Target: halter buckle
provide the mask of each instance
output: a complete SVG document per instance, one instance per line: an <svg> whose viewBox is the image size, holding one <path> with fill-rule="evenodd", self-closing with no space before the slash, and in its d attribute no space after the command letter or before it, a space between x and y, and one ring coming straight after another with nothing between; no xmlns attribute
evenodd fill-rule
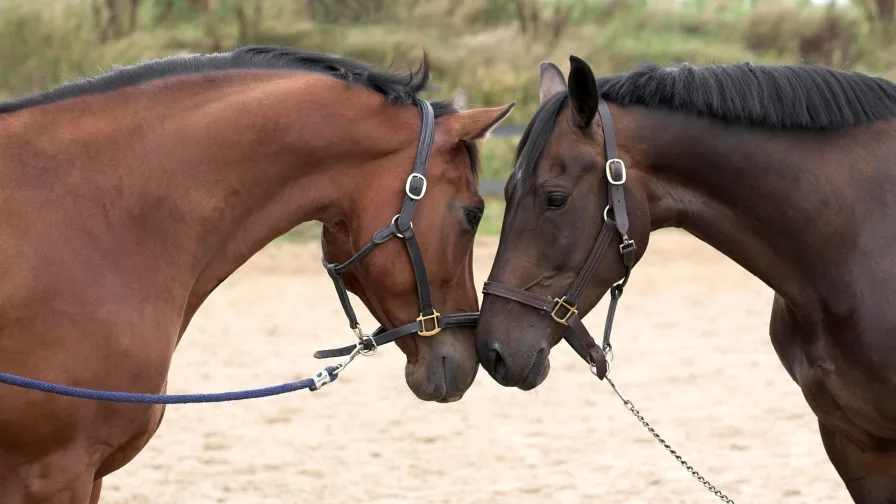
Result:
<svg viewBox="0 0 896 504"><path fill-rule="evenodd" d="M608 160L605 166L606 172L607 177L610 184L617 185L621 185L625 183L627 179L627 172L625 164L622 160L617 158L612 159ZM621 170L621 178L617 180L613 178L612 173L611 166L614 164L618 164Z"/></svg>
<svg viewBox="0 0 896 504"><path fill-rule="evenodd" d="M405 187L407 196L412 199L417 200L421 199L424 195L426 191L427 187L427 181L425 177L421 174L417 173L411 173L408 177L406 181L406 187ZM419 195L412 194L411 187L411 183L414 178L419 178L422 182L422 186Z"/></svg>
<svg viewBox="0 0 896 504"><path fill-rule="evenodd" d="M417 334L421 336L433 336L439 333L442 329L439 325L438 321L439 313L433 310L433 315L425 316L421 313L419 317L415 320L421 322L421 330L417 331ZM433 326L433 330L426 330L426 320L432 320Z"/></svg>
<svg viewBox="0 0 896 504"><path fill-rule="evenodd" d="M561 297L563 298L555 298L554 300L555 304L551 312L551 317L556 321L564 325L568 325L567 321L572 315L577 313L576 307L569 304L565 302L566 296ZM566 308L567 312L565 316L561 317L558 317L557 312L560 307Z"/></svg>
<svg viewBox="0 0 896 504"><path fill-rule="evenodd" d="M631 239L627 236L623 236L621 244L619 245L619 249L621 254L625 254L627 251L635 249L636 247L635 241Z"/></svg>

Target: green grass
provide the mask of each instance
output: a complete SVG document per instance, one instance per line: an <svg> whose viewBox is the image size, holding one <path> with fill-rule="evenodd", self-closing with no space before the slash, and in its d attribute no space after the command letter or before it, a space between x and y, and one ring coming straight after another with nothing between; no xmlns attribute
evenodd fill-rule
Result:
<svg viewBox="0 0 896 504"><path fill-rule="evenodd" d="M513 159L519 138L515 137L511 138L503 137L499 138L493 137L486 140L480 144L480 148L482 168L482 173L481 178L485 180L505 180L512 170Z"/></svg>
<svg viewBox="0 0 896 504"><path fill-rule="evenodd" d="M498 236L501 230L505 204L503 196L489 196L485 198L486 202L485 212L477 234L487 236Z"/></svg>

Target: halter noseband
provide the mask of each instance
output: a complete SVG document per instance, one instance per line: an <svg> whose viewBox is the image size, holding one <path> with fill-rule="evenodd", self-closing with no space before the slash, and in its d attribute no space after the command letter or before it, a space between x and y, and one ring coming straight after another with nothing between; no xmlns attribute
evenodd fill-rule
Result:
<svg viewBox="0 0 896 504"><path fill-rule="evenodd" d="M612 350L610 339L613 319L618 301L629 278L635 259L637 248L635 242L628 237L629 223L625 200L624 185L627 178L625 163L619 159L610 109L602 98L597 105L604 137L607 162L605 168L608 181L608 204L603 214L604 223L594 245L579 274L563 297L554 298L492 281L486 281L482 293L516 301L549 314L556 322L568 326L563 338L591 367L598 378L604 379L608 371L608 355ZM598 346L578 315L577 304L616 233L622 238L618 247L625 270L624 277L610 288L611 301L608 311L602 345ZM613 219L607 215L612 208Z"/></svg>
<svg viewBox="0 0 896 504"><path fill-rule="evenodd" d="M400 211L387 226L376 232L369 243L343 264L328 263L322 255L322 263L333 281L338 296L351 328L358 338L357 344L335 349L316 351L314 357L320 359L347 356L360 347L362 351L372 353L379 346L416 332L421 336L434 336L445 328L457 326L476 326L479 312L470 312L442 315L433 308L431 292L423 256L413 228L412 217L418 202L425 194L427 187L425 174L433 145L435 121L433 108L426 100L416 99L422 119L422 124L414 166L405 183L405 195ZM414 271L420 305L420 315L414 322L389 330L381 326L368 336L364 334L353 310L341 275L358 263L376 247L394 237L400 238L405 241Z"/></svg>

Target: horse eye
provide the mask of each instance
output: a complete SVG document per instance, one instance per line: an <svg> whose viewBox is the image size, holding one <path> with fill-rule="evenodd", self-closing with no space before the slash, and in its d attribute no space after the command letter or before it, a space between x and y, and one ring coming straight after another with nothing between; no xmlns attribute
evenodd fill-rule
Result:
<svg viewBox="0 0 896 504"><path fill-rule="evenodd" d="M472 229L476 230L478 226L481 221L483 214L482 210L478 209L465 209L465 217L468 223Z"/></svg>
<svg viewBox="0 0 896 504"><path fill-rule="evenodd" d="M558 192L553 192L548 194L547 205L547 209L559 209L563 208L566 204L568 200L568 196L566 194Z"/></svg>

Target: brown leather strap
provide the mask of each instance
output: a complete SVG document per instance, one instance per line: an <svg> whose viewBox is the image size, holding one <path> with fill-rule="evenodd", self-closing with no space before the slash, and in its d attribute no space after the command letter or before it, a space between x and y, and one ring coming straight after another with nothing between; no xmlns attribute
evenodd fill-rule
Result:
<svg viewBox="0 0 896 504"><path fill-rule="evenodd" d="M549 297L514 287L494 282L486 281L483 287L483 294L490 294L510 299L543 311L550 312L553 310L554 302L554 298Z"/></svg>
<svg viewBox="0 0 896 504"><path fill-rule="evenodd" d="M584 290L587 286L597 267L604 255L615 233L616 223L611 219L607 219L602 227L593 247L581 271L569 289L566 295L566 300L572 304L577 304Z"/></svg>
<svg viewBox="0 0 896 504"><path fill-rule="evenodd" d="M576 312L572 312L565 321L569 328L563 336L566 341L582 359L595 367L599 378L603 379L606 372L606 356L601 348L594 340ZM515 301L537 309L543 312L552 313L557 302L552 298L495 282L486 281L483 288L483 293L494 295ZM559 317L565 317L567 313L561 313Z"/></svg>
<svg viewBox="0 0 896 504"><path fill-rule="evenodd" d="M600 100L598 107L598 112L600 116L604 135L607 163L606 168L608 179L608 203L613 211L613 218L616 222L617 229L622 236L627 237L629 229L629 222L627 210L625 203L624 185L627 175L624 163L619 159L612 119L608 106L604 100Z"/></svg>
<svg viewBox="0 0 896 504"><path fill-rule="evenodd" d="M425 324L420 321L416 321L387 331L382 325L368 336L371 340L366 339L357 343L339 348L320 350L314 353L314 358L321 359L348 356L360 344L363 350L370 351L377 347L394 341L401 338L430 328L431 324ZM469 326L477 326L479 312L463 312L439 316L439 323L441 328Z"/></svg>
<svg viewBox="0 0 896 504"><path fill-rule="evenodd" d="M607 364L607 357L603 348L597 344L578 315L574 313L567 321L570 328L564 335L564 338L567 342L580 357L594 367L598 378L602 380L606 375L608 369Z"/></svg>

